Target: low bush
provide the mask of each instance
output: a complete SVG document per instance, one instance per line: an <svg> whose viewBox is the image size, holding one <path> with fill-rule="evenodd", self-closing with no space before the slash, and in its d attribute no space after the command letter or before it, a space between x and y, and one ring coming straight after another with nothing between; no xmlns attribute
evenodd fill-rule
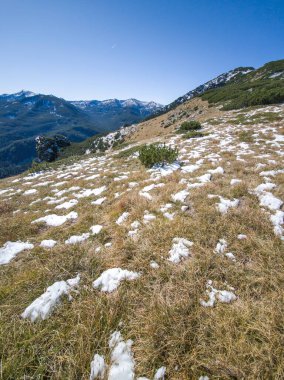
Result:
<svg viewBox="0 0 284 380"><path fill-rule="evenodd" d="M243 142L250 143L254 141L253 138L253 133L250 131L243 131L239 132L238 136L240 141Z"/></svg>
<svg viewBox="0 0 284 380"><path fill-rule="evenodd" d="M199 130L203 127L201 125L198 121L192 120L190 121L186 121L182 123L179 129L181 131L188 131Z"/></svg>
<svg viewBox="0 0 284 380"><path fill-rule="evenodd" d="M149 168L156 164L161 164L163 165L167 163L171 163L175 161L177 159L178 153L177 149L175 149L168 147L164 144L165 145L149 144L151 145L143 146L139 151L139 159L144 166L148 168Z"/></svg>

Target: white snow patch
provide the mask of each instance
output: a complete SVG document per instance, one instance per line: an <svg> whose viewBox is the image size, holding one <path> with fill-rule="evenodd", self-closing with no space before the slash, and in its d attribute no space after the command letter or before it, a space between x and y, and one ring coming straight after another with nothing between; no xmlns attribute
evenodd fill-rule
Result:
<svg viewBox="0 0 284 380"><path fill-rule="evenodd" d="M178 263L180 262L182 258L187 258L190 254L190 249L188 248L192 247L193 244L194 243L184 238L180 238L176 237L173 240L173 244L171 249L169 252L170 258L169 256L168 261L170 261L174 263Z"/></svg>
<svg viewBox="0 0 284 380"><path fill-rule="evenodd" d="M151 177L153 178L157 178L166 176L170 175L175 171L181 168L180 164L177 162L175 162L171 164L160 164L154 165L150 170L149 168L149 172L152 172Z"/></svg>
<svg viewBox="0 0 284 380"><path fill-rule="evenodd" d="M224 239L220 239L217 244L215 249L214 252L218 254L224 254L228 246L227 241Z"/></svg>
<svg viewBox="0 0 284 380"><path fill-rule="evenodd" d="M60 216L59 216L55 214L48 215L44 217L39 218L32 222L32 224L35 223L39 223L43 222L47 224L45 225L52 226L60 226L66 222L68 220L73 220L78 218L78 213L73 211L66 215Z"/></svg>
<svg viewBox="0 0 284 380"><path fill-rule="evenodd" d="M128 218L130 214L129 212L125 212L116 220L116 224L120 225L125 222Z"/></svg>
<svg viewBox="0 0 284 380"><path fill-rule="evenodd" d="M244 240L247 239L247 235L243 234L238 234L237 238L240 240Z"/></svg>
<svg viewBox="0 0 284 380"><path fill-rule="evenodd" d="M283 201L276 197L271 193L267 192L265 192L263 193L258 195L260 201L260 205L268 208L273 211L276 210L280 209L283 203Z"/></svg>
<svg viewBox="0 0 284 380"><path fill-rule="evenodd" d="M20 242L22 241L13 242L9 241L4 244L2 248L0 248L0 265L6 264L10 262L16 255L23 251L27 249L33 249L34 245L27 242Z"/></svg>
<svg viewBox="0 0 284 380"><path fill-rule="evenodd" d="M98 279L93 282L93 287L96 288L101 288L101 291L108 292L112 292L117 289L120 284L121 281L126 280L133 280L137 279L140 275L139 273L122 269L120 268L112 268L105 271L100 275Z"/></svg>
<svg viewBox="0 0 284 380"><path fill-rule="evenodd" d="M284 230L282 226L284 223L284 211L278 210L277 210L275 214L270 216L270 219L272 223L274 226L274 231L275 235L280 236L281 236L284 234Z"/></svg>
<svg viewBox="0 0 284 380"><path fill-rule="evenodd" d="M82 190L78 193L76 194L72 194L77 198L81 198L88 197L92 195L97 196L99 195L107 189L106 186L102 186L102 187L94 189L86 189Z"/></svg>
<svg viewBox="0 0 284 380"><path fill-rule="evenodd" d="M55 209L69 209L69 208L73 207L78 204L78 200L74 199L70 199L72 200L65 202L62 204L56 206Z"/></svg>
<svg viewBox="0 0 284 380"><path fill-rule="evenodd" d="M103 356L99 355L100 354L95 354L92 362L91 363L91 367L90 380L101 379L103 379L105 374L106 366Z"/></svg>
<svg viewBox="0 0 284 380"><path fill-rule="evenodd" d="M92 234L94 235L99 234L103 227L102 225L93 225L95 226L91 226L90 229Z"/></svg>
<svg viewBox="0 0 284 380"><path fill-rule="evenodd" d="M88 233L84 233L81 235L74 235L69 238L70 239L65 240L65 244L67 244L71 245L80 243L86 240L90 237L90 234Z"/></svg>
<svg viewBox="0 0 284 380"><path fill-rule="evenodd" d="M149 211L145 210L143 218L145 224L149 223L151 221L156 219L156 216L153 214L149 213Z"/></svg>
<svg viewBox="0 0 284 380"><path fill-rule="evenodd" d="M166 367L164 366L162 367L160 367L156 372L154 378L154 380L164 380L166 372Z"/></svg>
<svg viewBox="0 0 284 380"><path fill-rule="evenodd" d="M238 184L242 182L242 180L238 179L231 179L230 184L230 185L234 185Z"/></svg>
<svg viewBox="0 0 284 380"><path fill-rule="evenodd" d="M36 189L28 189L30 190L26 190L23 194L24 195L30 195L34 194L38 192Z"/></svg>
<svg viewBox="0 0 284 380"><path fill-rule="evenodd" d="M198 177L197 179L202 183L207 183L211 181L211 179L212 175L209 173L207 173L203 175Z"/></svg>
<svg viewBox="0 0 284 380"><path fill-rule="evenodd" d="M261 193L265 191L274 189L277 186L273 183L267 182L269 183L265 183L261 184L254 189L254 190L257 194Z"/></svg>
<svg viewBox="0 0 284 380"><path fill-rule="evenodd" d="M102 205L100 204L104 203L104 201L108 198L105 197L101 197L103 198L99 198L96 200L91 202L91 204L96 205Z"/></svg>
<svg viewBox="0 0 284 380"><path fill-rule="evenodd" d="M112 335L110 339L109 345L112 349L111 358L111 363L109 372L108 376L108 380L134 380L134 371L135 363L131 349L133 343L132 340L128 340L125 342L122 338L120 333L116 331Z"/></svg>
<svg viewBox="0 0 284 380"><path fill-rule="evenodd" d="M157 262L153 261L150 262L150 267L153 269L158 269L159 268L159 264Z"/></svg>
<svg viewBox="0 0 284 380"><path fill-rule="evenodd" d="M190 173L191 173L195 171L200 168L200 165L197 164L194 164L190 165L182 166L181 170L183 171L181 172Z"/></svg>
<svg viewBox="0 0 284 380"><path fill-rule="evenodd" d="M234 199L232 200L226 199L222 197L219 197L220 201L216 206L220 213L224 214L227 213L229 208L234 208L238 206L240 202L238 199Z"/></svg>
<svg viewBox="0 0 284 380"><path fill-rule="evenodd" d="M212 285L212 281L210 279L207 283L206 288L206 292L209 297L209 301L200 300L200 304L205 307L213 307L216 301L216 297L220 302L225 303L230 303L236 300L238 298L237 297L233 292L225 290L219 290L215 289Z"/></svg>
<svg viewBox="0 0 284 380"><path fill-rule="evenodd" d="M186 190L181 190L181 191L175 194L174 194L171 196L174 202L180 202L184 203L184 202L186 198L189 194L190 193Z"/></svg>
<svg viewBox="0 0 284 380"><path fill-rule="evenodd" d="M49 240L45 240L41 241L40 246L46 248L53 248L57 243L57 241L50 239Z"/></svg>
<svg viewBox="0 0 284 380"><path fill-rule="evenodd" d="M218 167L215 169L208 170L209 173L214 174L224 174L224 170L223 168L219 166L220 167Z"/></svg>
<svg viewBox="0 0 284 380"><path fill-rule="evenodd" d="M51 314L55 307L59 304L60 300L63 295L69 295L70 300L70 292L78 285L80 280L80 276L78 274L75 278L64 281L58 281L53 284L47 288L46 292L32 302L25 310L22 314L22 318L28 318L33 322L37 320L45 320Z"/></svg>

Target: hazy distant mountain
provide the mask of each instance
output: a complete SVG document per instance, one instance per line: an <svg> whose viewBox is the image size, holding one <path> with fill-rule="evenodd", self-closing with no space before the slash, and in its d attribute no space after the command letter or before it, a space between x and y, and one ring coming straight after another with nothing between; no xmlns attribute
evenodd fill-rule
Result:
<svg viewBox="0 0 284 380"><path fill-rule="evenodd" d="M29 91L22 91L14 94L6 94L0 95L0 177L18 172L22 168L26 168L36 155L35 148L35 137L39 135L49 135L62 134L75 142L81 141L96 134L117 129L125 124L130 124L138 122L161 107L161 106L153 102L142 102L135 99L124 100L90 101L70 102L52 95L35 94Z"/></svg>

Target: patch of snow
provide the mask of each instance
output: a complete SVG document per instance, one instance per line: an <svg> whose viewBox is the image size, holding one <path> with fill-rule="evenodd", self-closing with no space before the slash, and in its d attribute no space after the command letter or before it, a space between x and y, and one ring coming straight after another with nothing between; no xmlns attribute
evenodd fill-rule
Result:
<svg viewBox="0 0 284 380"><path fill-rule="evenodd" d="M136 220L137 221L132 222L131 224L131 228L136 229L138 229L141 225L141 223L140 222Z"/></svg>
<svg viewBox="0 0 284 380"><path fill-rule="evenodd" d="M182 166L181 170L183 171L181 172L190 173L191 173L195 171L200 168L200 165L195 164L191 164L193 165Z"/></svg>
<svg viewBox="0 0 284 380"><path fill-rule="evenodd" d="M163 213L163 216L168 219L172 221L174 219L175 213L172 213L167 212Z"/></svg>
<svg viewBox="0 0 284 380"><path fill-rule="evenodd" d="M154 214L148 213L150 212L146 210L144 213L143 219L146 224L150 222L151 221L156 219L156 216Z"/></svg>
<svg viewBox="0 0 284 380"><path fill-rule="evenodd" d="M126 280L133 280L137 279L140 275L139 273L122 269L120 268L112 268L105 271L100 275L98 279L93 282L93 287L96 288L101 288L101 291L106 292L112 292L117 289L120 284L121 281Z"/></svg>
<svg viewBox="0 0 284 380"><path fill-rule="evenodd" d="M240 240L244 240L247 239L247 235L243 234L238 234L237 238Z"/></svg>
<svg viewBox="0 0 284 380"><path fill-rule="evenodd" d="M207 183L211 181L211 179L212 175L209 173L207 173L203 175L198 177L197 179L202 183Z"/></svg>
<svg viewBox="0 0 284 380"><path fill-rule="evenodd" d="M22 318L28 318L33 322L37 320L44 320L49 317L53 310L59 303L63 295L67 295L70 296L70 292L79 285L80 277L78 274L75 278L64 281L58 281L53 284L47 288L46 292L32 302L25 310L22 314Z"/></svg>
<svg viewBox="0 0 284 380"><path fill-rule="evenodd" d="M220 167L218 167L215 169L208 170L209 173L214 174L224 174L224 170L223 168L219 166Z"/></svg>
<svg viewBox="0 0 284 380"><path fill-rule="evenodd" d="M10 262L16 255L25 250L34 248L34 245L27 242L22 242L20 241L14 242L9 241L4 244L2 248L0 248L0 265L6 264Z"/></svg>
<svg viewBox="0 0 284 380"><path fill-rule="evenodd" d="M194 243L186 239L177 237L173 239L173 244L171 249L169 252L170 258L169 256L168 261L170 261L174 263L178 263L180 262L182 258L187 258L190 254L190 249L188 248L192 247L193 244Z"/></svg>
<svg viewBox="0 0 284 380"><path fill-rule="evenodd" d="M50 239L49 240L45 240L41 241L40 246L46 248L53 248L57 243L57 241Z"/></svg>
<svg viewBox="0 0 284 380"><path fill-rule="evenodd" d="M104 379L104 375L106 370L106 365L103 356L99 355L100 354L95 354L92 362L91 363L91 367L90 380L100 379Z"/></svg>
<svg viewBox="0 0 284 380"><path fill-rule="evenodd" d="M275 235L280 236L281 236L284 234L284 230L282 226L284 223L284 211L278 210L277 210L275 214L270 216L270 219L274 227L274 231Z"/></svg>
<svg viewBox="0 0 284 380"><path fill-rule="evenodd" d="M268 208L273 211L276 210L280 209L283 203L283 201L276 197L271 193L267 192L265 192L263 193L258 195L260 201L260 205Z"/></svg>
<svg viewBox="0 0 284 380"><path fill-rule="evenodd" d="M273 183L267 182L269 183L265 183L261 184L254 189L255 192L257 193L261 193L265 191L274 189L277 186Z"/></svg>
<svg viewBox="0 0 284 380"><path fill-rule="evenodd" d="M55 214L48 215L44 217L39 218L32 222L32 224L35 223L39 223L43 222L47 224L45 225L52 226L60 226L66 222L68 220L73 220L78 218L78 213L73 211L66 215L60 216L59 216Z"/></svg>
<svg viewBox="0 0 284 380"><path fill-rule="evenodd" d="M96 200L91 202L91 204L96 205L102 205L100 204L104 203L104 201L108 198L105 197L101 197L103 198L99 198Z"/></svg>
<svg viewBox="0 0 284 380"><path fill-rule="evenodd" d="M283 174L284 173L284 169L279 169L277 170L273 170L260 172L259 175L262 176L267 176L267 177L271 176L273 177L279 174Z"/></svg>
<svg viewBox="0 0 284 380"><path fill-rule="evenodd" d="M240 202L238 199L228 200L230 199L224 199L223 197L219 197L220 201L216 206L220 213L224 214L228 212L229 208L234 208L238 206Z"/></svg>
<svg viewBox="0 0 284 380"><path fill-rule="evenodd" d="M82 190L78 193L76 194L72 194L77 198L81 198L88 197L92 195L97 196L99 195L106 190L106 186L102 186L102 187L94 189L86 189Z"/></svg>
<svg viewBox="0 0 284 380"><path fill-rule="evenodd" d="M125 212L116 220L116 224L120 225L125 222L128 218L130 214L129 212Z"/></svg>
<svg viewBox="0 0 284 380"><path fill-rule="evenodd" d="M120 333L116 332L112 334L109 344L110 348L112 348L110 370L109 368L108 380L134 380L134 370L135 364L133 356L131 349L133 343L132 340L128 340L125 342L122 338Z"/></svg>
<svg viewBox="0 0 284 380"><path fill-rule="evenodd" d="M242 180L238 179L231 179L230 184L230 185L234 185L238 184L242 182Z"/></svg>
<svg viewBox="0 0 284 380"><path fill-rule="evenodd" d="M228 245L225 239L220 239L217 244L215 249L215 253L220 254L224 254L228 246Z"/></svg>
<svg viewBox="0 0 284 380"><path fill-rule="evenodd" d="M156 372L154 378L154 380L164 380L166 372L166 367L162 366L164 367L160 367Z"/></svg>
<svg viewBox="0 0 284 380"><path fill-rule="evenodd" d="M67 244L71 245L80 243L86 240L90 237L90 234L88 233L84 233L81 235L74 235L69 238L70 239L65 240L65 244Z"/></svg>
<svg viewBox="0 0 284 380"><path fill-rule="evenodd" d="M212 307L214 306L216 301L216 297L220 302L225 303L230 303L236 300L237 299L236 295L232 292L225 290L219 290L215 289L212 285L212 281L210 279L207 283L206 288L206 292L209 297L209 301L200 300L200 304L205 307Z"/></svg>
<svg viewBox="0 0 284 380"><path fill-rule="evenodd" d="M94 235L99 234L103 227L102 225L93 225L95 226L91 226L90 229L92 234Z"/></svg>
<svg viewBox="0 0 284 380"><path fill-rule="evenodd" d="M187 190L183 190L179 192L175 194L174 194L171 196L174 202L180 202L184 203L184 202L186 198L189 194L189 192Z"/></svg>
<svg viewBox="0 0 284 380"><path fill-rule="evenodd" d="M225 253L225 256L231 260L234 261L236 261L235 255L231 252L227 252L229 253Z"/></svg>
<svg viewBox="0 0 284 380"><path fill-rule="evenodd" d="M28 189L30 190L26 190L23 194L24 195L30 195L34 194L38 192L36 189Z"/></svg>
<svg viewBox="0 0 284 380"><path fill-rule="evenodd" d="M78 200L74 199L70 199L72 200L65 202L62 204L56 206L55 209L69 209L69 208L73 207L78 204Z"/></svg>
<svg viewBox="0 0 284 380"><path fill-rule="evenodd" d="M159 264L154 261L151 261L150 263L150 267L153 269L158 269L159 268Z"/></svg>
<svg viewBox="0 0 284 380"><path fill-rule="evenodd" d="M171 164L159 164L155 165L148 171L152 173L151 176L153 178L157 178L166 176L170 175L175 171L181 168L180 164L177 162L175 162Z"/></svg>

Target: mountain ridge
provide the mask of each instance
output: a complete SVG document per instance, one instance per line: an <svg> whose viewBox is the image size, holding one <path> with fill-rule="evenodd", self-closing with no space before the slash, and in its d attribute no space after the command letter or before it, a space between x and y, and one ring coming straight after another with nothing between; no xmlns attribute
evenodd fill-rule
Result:
<svg viewBox="0 0 284 380"><path fill-rule="evenodd" d="M94 135L105 132L114 130L126 124L130 124L138 122L152 113L154 109L158 109L161 106L153 102L144 102L136 100L113 101L107 105L102 101L90 101L91 105L90 110L81 108L71 102L53 95L37 94L26 90L22 90L16 93L0 95L0 177L13 174L27 168L32 159L36 157L35 144L35 138L39 135L51 136L57 134L62 134L74 142L79 142Z"/></svg>
<svg viewBox="0 0 284 380"><path fill-rule="evenodd" d="M70 101L50 95L36 94L30 91L23 90L14 94L3 94L0 98L0 126L2 131L0 145L0 177L2 169L2 176L14 174L20 169L6 170L2 167L9 167L10 163L26 167L35 155L35 145L34 138L40 134L47 135L62 134L67 137L73 142L80 142L97 134L112 132L122 127L138 123L144 120L156 118L196 97L200 97L209 103L209 107L214 106L225 109L240 108L255 105L281 103L284 99L284 88L283 84L284 70L284 60L268 62L257 70L250 66L246 67L239 67L222 74L188 92L165 107L152 101L148 102L142 101L132 98L124 100L115 99L79 101ZM36 132L30 129L32 123L36 125Z"/></svg>

